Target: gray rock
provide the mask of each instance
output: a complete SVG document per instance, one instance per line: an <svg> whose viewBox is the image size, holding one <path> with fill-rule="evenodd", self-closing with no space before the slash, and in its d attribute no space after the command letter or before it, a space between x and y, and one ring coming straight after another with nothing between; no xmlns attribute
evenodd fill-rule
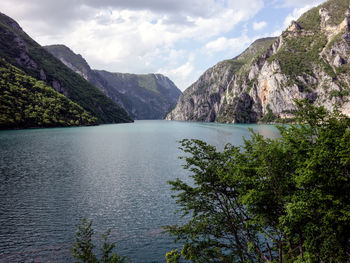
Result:
<svg viewBox="0 0 350 263"><path fill-rule="evenodd" d="M40 69L40 80L46 81L47 78L45 73L43 69Z"/></svg>
<svg viewBox="0 0 350 263"><path fill-rule="evenodd" d="M343 65L344 64L346 64L346 62L338 53L335 58L333 64L335 65L333 66L339 67Z"/></svg>
<svg viewBox="0 0 350 263"><path fill-rule="evenodd" d="M287 30L288 31L292 32L301 30L301 26L295 21L293 20Z"/></svg>
<svg viewBox="0 0 350 263"><path fill-rule="evenodd" d="M319 13L321 17L320 25L321 31L314 32L310 29L304 30L295 20L291 25L280 37L272 40L260 40L252 44L245 52L231 60L221 62L209 69L181 95L174 110L167 115L168 120L214 121L219 122L257 122L271 110L275 116L284 117L291 117L296 107L294 99L308 99L316 105L321 105L330 110L334 109L334 105L338 106L341 112L350 116L350 98L344 90L350 90L350 72L346 72L336 75L335 67L339 67L350 61L350 33L344 29L344 22L338 25L330 25L333 14L324 8L320 8ZM323 42L318 56L305 55L309 59L302 65L293 65L293 67L304 67L306 71L300 72L291 68L282 67L284 61L279 58L279 54L284 50L291 50L287 43L293 39L301 41L307 37L312 37L318 34L324 34L324 38L329 42ZM310 42L309 51L318 42ZM259 47L258 43L266 43Z"/></svg>

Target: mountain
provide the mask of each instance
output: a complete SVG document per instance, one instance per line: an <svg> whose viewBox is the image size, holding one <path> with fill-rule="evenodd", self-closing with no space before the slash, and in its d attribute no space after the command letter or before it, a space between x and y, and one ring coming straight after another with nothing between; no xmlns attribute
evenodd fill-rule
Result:
<svg viewBox="0 0 350 263"><path fill-rule="evenodd" d="M51 45L44 48L63 62L67 66L90 82L110 98L121 106L135 119L163 119L170 110L174 107L181 92L170 79L160 74L146 74L142 75L138 74L114 73L102 70L92 70L84 58L80 55L75 53L67 47L63 45Z"/></svg>
<svg viewBox="0 0 350 263"><path fill-rule="evenodd" d="M6 62L4 59L0 59L0 129L22 128L72 126L85 125L97 125L97 118L93 116L77 104L73 102L63 95L54 90L52 87L46 85L43 81L39 81L29 76L22 71Z"/></svg>
<svg viewBox="0 0 350 263"><path fill-rule="evenodd" d="M350 116L350 12L349 8L350 0L330 0L321 5L310 10L301 16L297 21L293 21L289 27L277 38L268 38L257 40L245 51L239 57L221 62L209 69L181 95L174 110L167 115L166 119L171 120L211 121L233 123L248 123L262 121L269 122L278 119L292 118L296 107L293 99L308 99L316 105L321 105L330 110L336 106L343 113Z"/></svg>
<svg viewBox="0 0 350 263"><path fill-rule="evenodd" d="M0 57L6 60L7 62L23 71L27 75L32 77L37 80L42 80L49 86L53 87L57 91L79 105L85 110L97 118L98 123L110 123L131 122L132 120L128 114L114 102L108 98L99 90L90 83L70 69L48 52L25 33L16 21L5 15L0 12Z"/></svg>

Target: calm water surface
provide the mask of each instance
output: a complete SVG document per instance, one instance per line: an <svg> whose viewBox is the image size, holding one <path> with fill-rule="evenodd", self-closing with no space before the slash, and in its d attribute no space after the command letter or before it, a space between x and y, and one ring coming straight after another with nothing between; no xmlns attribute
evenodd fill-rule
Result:
<svg viewBox="0 0 350 263"><path fill-rule="evenodd" d="M215 145L220 149L228 142L238 145L242 143L242 136L249 137L248 128L252 128L266 136L273 137L279 135L273 126L265 125L234 125L156 121L137 121L132 124L105 125L94 127L39 129L11 131L0 131L0 262L72 262L70 255L70 248L74 238L76 227L83 217L93 220L93 225L96 232L96 243L101 242L99 237L107 228L111 228L111 241L116 242L119 254L128 256L132 262L148 263L153 262L165 262L165 253L176 247L172 239L162 232L162 225L181 223L179 216L172 214L177 207L171 198L170 186L165 182L178 178L186 180L186 173L182 168L182 161L176 158L183 154L178 148L178 140L185 138L201 139Z"/></svg>

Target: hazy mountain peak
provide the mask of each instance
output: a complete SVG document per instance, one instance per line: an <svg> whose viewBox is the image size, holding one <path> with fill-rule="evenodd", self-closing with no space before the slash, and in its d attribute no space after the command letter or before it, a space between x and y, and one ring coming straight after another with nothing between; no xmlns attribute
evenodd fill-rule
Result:
<svg viewBox="0 0 350 263"><path fill-rule="evenodd" d="M90 66L88 64L84 58L79 54L75 54L70 48L64 45L60 44L56 44L54 45L44 46L44 48L52 54L67 66L80 75L85 79L88 80L88 75L91 70Z"/></svg>

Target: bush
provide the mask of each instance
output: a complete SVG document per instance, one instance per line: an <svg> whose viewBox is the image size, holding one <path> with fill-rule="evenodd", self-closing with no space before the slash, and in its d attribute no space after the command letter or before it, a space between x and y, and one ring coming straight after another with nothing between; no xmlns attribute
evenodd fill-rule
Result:
<svg viewBox="0 0 350 263"><path fill-rule="evenodd" d="M267 106L267 112L263 117L261 120L262 122L269 123L274 122L276 120L276 116L273 113L271 109L269 103Z"/></svg>
<svg viewBox="0 0 350 263"><path fill-rule="evenodd" d="M174 197L181 208L182 213L191 217L184 225L166 226L166 230L184 244L181 255L192 262L347 262L350 254L350 119L336 112L330 113L323 108L317 108L299 100L296 124L278 127L282 137L270 140L253 132L250 140L245 140L244 145L239 147L227 144L223 152L216 151L215 147L198 140L181 140L181 149L187 154L184 168L190 171L193 182L189 184L178 179L170 182L173 191L178 192Z"/></svg>
<svg viewBox="0 0 350 263"><path fill-rule="evenodd" d="M76 233L75 242L72 247L71 252L72 250L72 256L77 260L74 262L99 263L97 262L106 263L123 263L130 262L126 258L122 256L118 256L116 253L112 253L113 249L115 248L115 244L108 241L108 238L110 234L109 228L106 233L102 235L103 243L102 247L100 250L102 256L99 260L94 251L95 246L92 241L92 236L94 235L94 231L92 228L92 221L88 222L84 217L81 224L78 227L78 229Z"/></svg>

